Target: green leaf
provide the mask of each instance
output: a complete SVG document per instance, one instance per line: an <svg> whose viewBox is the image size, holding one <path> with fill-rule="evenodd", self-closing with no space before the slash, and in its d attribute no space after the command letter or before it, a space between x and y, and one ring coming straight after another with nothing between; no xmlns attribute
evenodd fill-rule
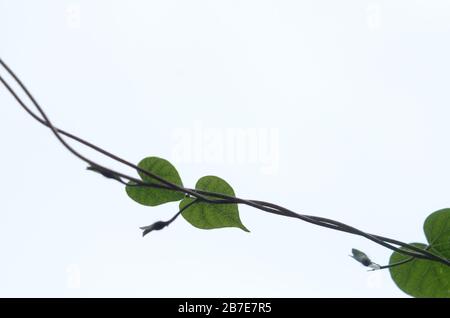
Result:
<svg viewBox="0 0 450 318"><path fill-rule="evenodd" d="M405 264L390 268L391 277L400 289L411 296L418 297L441 297L450 298L450 266L445 265L437 262L419 259L415 259ZM424 224L424 229L425 235L428 241L428 245L420 243L414 243L410 244L422 249L426 249L430 252L445 258L450 259L450 209L444 209L435 212L428 216ZM394 264L412 258L395 252L391 255L390 264Z"/></svg>
<svg viewBox="0 0 450 318"><path fill-rule="evenodd" d="M165 203L175 201L179 201L184 198L184 194L179 192L169 190L139 186L133 186L136 184L130 181L126 187L126 189L128 196L138 203L148 206L156 206ZM158 176L179 186L183 186L181 179L175 167L171 163L164 159L156 157L147 157L138 164L138 167L142 169L153 173ZM142 180L145 182L160 184L160 182L142 172L138 172Z"/></svg>
<svg viewBox="0 0 450 318"><path fill-rule="evenodd" d="M205 202L198 202L187 208L182 213L183 217L193 226L202 229L211 229L229 227L236 227L248 232L250 231L241 223L237 204L213 204ZM236 196L232 188L227 182L220 178L215 176L205 176L198 180L196 187L197 190L201 190L228 195L229 196ZM186 198L180 202L180 210L195 199L194 198Z"/></svg>
<svg viewBox="0 0 450 318"><path fill-rule="evenodd" d="M450 209L443 209L433 213L426 218L424 225L424 229L425 235L427 239L431 246L438 250L436 251L449 252L450 244ZM447 246L439 246L439 243L446 245Z"/></svg>

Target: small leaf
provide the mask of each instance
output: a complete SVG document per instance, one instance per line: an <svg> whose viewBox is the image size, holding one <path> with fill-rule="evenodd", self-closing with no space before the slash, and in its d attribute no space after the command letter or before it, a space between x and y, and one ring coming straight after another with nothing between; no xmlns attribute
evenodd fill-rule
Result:
<svg viewBox="0 0 450 318"><path fill-rule="evenodd" d="M363 252L357 249L353 248L351 257L365 266L369 266L373 264L372 262L367 255Z"/></svg>
<svg viewBox="0 0 450 318"><path fill-rule="evenodd" d="M424 223L424 232L427 239L430 244L439 251L442 250L442 252L449 252L450 244L450 209L443 209L435 212L428 216ZM443 243L448 246L439 246L439 243Z"/></svg>
<svg viewBox="0 0 450 318"><path fill-rule="evenodd" d="M213 204L205 202L198 202L187 208L182 213L183 217L193 226L202 229L212 229L228 227L236 227L248 232L250 231L241 223L237 204ZM235 194L232 188L227 182L220 178L215 176L205 176L198 180L196 187L197 190L201 190L223 194L234 197ZM180 202L180 209L181 209L194 200L193 198L186 198Z"/></svg>
<svg viewBox="0 0 450 318"><path fill-rule="evenodd" d="M434 261L419 259L415 259L402 265L390 268L390 273L392 278L399 288L409 295L416 297L450 297L450 266L445 265ZM430 245L419 243L412 243L412 245L422 249L426 249L430 252L450 260L450 209L444 209L432 213L426 220L424 224L424 232ZM410 258L411 257L395 252L391 255L390 264L394 264Z"/></svg>
<svg viewBox="0 0 450 318"><path fill-rule="evenodd" d="M179 201L184 198L184 194L179 192L165 189L161 189L142 186L138 186L130 181L126 187L126 191L129 197L141 204L148 206L156 206L165 203L175 201ZM171 163L164 159L155 157L147 157L138 164L138 167L144 170L151 172L160 177L170 182L180 186L183 185L180 177L175 167ZM142 180L149 183L161 184L160 182L142 172L138 172Z"/></svg>

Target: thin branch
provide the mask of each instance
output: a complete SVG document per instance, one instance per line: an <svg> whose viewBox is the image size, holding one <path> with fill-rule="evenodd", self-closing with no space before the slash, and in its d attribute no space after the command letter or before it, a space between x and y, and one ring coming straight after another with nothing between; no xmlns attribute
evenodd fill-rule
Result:
<svg viewBox="0 0 450 318"><path fill-rule="evenodd" d="M410 257L410 258L392 264L381 266L377 269L372 269L375 270L379 270L391 268L403 265L408 263L414 260L415 259L414 257Z"/></svg>
<svg viewBox="0 0 450 318"><path fill-rule="evenodd" d="M416 258L426 259L439 262L444 264L450 266L450 261L444 258L406 243L396 240L373 234L367 233L356 228L337 221L321 217L299 214L278 205L262 201L254 200L248 200L216 193L187 188L172 183L149 171L142 169L128 161L113 154L75 135L55 127L51 122L39 104L25 86L10 68L0 58L0 63L14 79L19 85L31 101L43 118L41 118L28 108L25 104L4 79L0 75L0 80L2 83L25 111L37 121L50 129L61 144L74 155L85 162L89 164L88 169L99 173L108 178L113 179L125 185L147 187L165 189L180 192L205 202L215 204L244 204L266 212L284 216L296 218L316 225L352 234L362 236L380 245L397 252L406 255ZM149 183L119 172L115 171L97 163L84 156L71 147L64 139L61 135L65 136L86 146L112 159L136 170L152 178L157 182ZM407 248L408 250L400 249L392 244ZM174 219L181 213L181 211L175 215ZM128 180L128 183L123 180Z"/></svg>
<svg viewBox="0 0 450 318"><path fill-rule="evenodd" d="M3 84L25 110L37 121L51 129L59 141L71 152L80 159L88 163L93 166L97 166L103 169L109 169L107 168L95 163L79 154L64 141L59 135L60 134L64 135L81 143L115 160L151 177L170 188L183 192L187 192L190 194L207 201L208 199L195 194L193 191L191 194L189 190L172 183L149 171L143 169L107 151L72 134L66 132L53 126L51 122L48 119L42 108L24 84L5 62L0 57L0 63L19 85L42 116L43 119L32 112L4 80L0 76L0 79ZM117 171L116 174L120 175Z"/></svg>
<svg viewBox="0 0 450 318"><path fill-rule="evenodd" d="M172 218L167 221L158 221L148 226L139 227L142 231L143 229L143 234L141 235L145 236L152 231L157 230L161 230L169 225L178 218L179 215L188 208L199 201L202 201L199 199L197 199L187 204L176 213Z"/></svg>

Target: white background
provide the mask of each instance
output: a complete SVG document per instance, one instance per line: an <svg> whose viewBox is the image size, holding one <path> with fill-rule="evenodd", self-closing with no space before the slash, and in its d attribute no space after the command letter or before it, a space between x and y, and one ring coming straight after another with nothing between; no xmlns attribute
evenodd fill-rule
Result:
<svg viewBox="0 0 450 318"><path fill-rule="evenodd" d="M269 173L261 168L266 158L258 157L256 162L216 162L203 155L197 160L182 160L176 165L186 185L193 186L199 177L213 173L227 180L241 197L272 201L301 212L337 219L371 232L410 242L423 241L422 222L430 212L449 206L450 153L448 143L450 51L450 1L49 1L0 1L0 56L12 66L35 94L57 126L69 130L135 162L152 155L173 160L179 131L193 132L198 125L224 133L230 129L257 129L278 132L271 144L277 168ZM405 297L392 281L387 271L370 272L347 256L353 246L367 252L377 263L386 264L391 252L363 239L240 206L241 217L251 234L238 229L198 230L181 219L166 229L143 238L138 227L169 217L177 210L177 203L151 208L138 205L127 197L122 186L85 170L85 166L60 146L48 130L31 120L4 89L0 88L1 201L0 212L0 296L77 296L346 297ZM120 167L102 158L110 167Z"/></svg>

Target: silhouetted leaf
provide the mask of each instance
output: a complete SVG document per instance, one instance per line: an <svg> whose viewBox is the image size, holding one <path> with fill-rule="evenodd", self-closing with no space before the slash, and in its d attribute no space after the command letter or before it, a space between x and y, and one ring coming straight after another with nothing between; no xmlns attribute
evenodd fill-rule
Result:
<svg viewBox="0 0 450 318"><path fill-rule="evenodd" d="M170 190L146 187L142 186L136 186L135 182L130 182L126 187L126 191L129 197L141 204L148 206L156 206L165 203L175 201L179 201L184 198L184 194L182 193ZM175 167L171 163L164 159L155 157L147 157L141 161L138 165L140 168L153 173L158 176L177 185L181 186L183 185L180 177ZM143 173L139 172L139 174L142 180L149 183L161 184L159 181Z"/></svg>
<svg viewBox="0 0 450 318"><path fill-rule="evenodd" d="M450 297L450 266L445 265L437 262L420 259L415 259L405 264L390 268L391 277L400 289L411 296L418 297ZM424 224L424 229L425 235L428 241L428 245L420 243L416 243L410 244L422 249L426 249L430 252L450 260L450 209L444 209L432 213L426 220ZM390 259L390 265L407 259L411 257L394 252Z"/></svg>
<svg viewBox="0 0 450 318"><path fill-rule="evenodd" d="M194 226L201 229L212 229L228 227L236 227L248 232L250 231L241 223L237 204L214 204L203 202L198 202L187 208L182 214L185 219ZM205 176L198 180L196 187L197 190L201 190L228 195L229 196L236 196L232 188L227 182L220 178L215 176ZM180 209L181 209L194 200L193 198L186 198L180 202Z"/></svg>

